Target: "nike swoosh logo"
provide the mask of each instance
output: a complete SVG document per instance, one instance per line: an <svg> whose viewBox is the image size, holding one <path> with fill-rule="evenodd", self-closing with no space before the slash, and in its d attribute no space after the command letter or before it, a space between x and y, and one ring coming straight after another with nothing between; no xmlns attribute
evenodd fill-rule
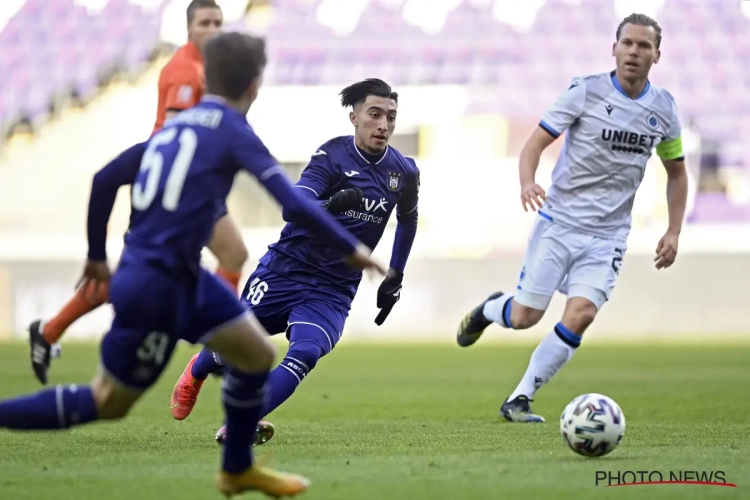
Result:
<svg viewBox="0 0 750 500"><path fill-rule="evenodd" d="M178 404L174 404L170 405L170 408L173 409L179 406L179 402Z"/></svg>

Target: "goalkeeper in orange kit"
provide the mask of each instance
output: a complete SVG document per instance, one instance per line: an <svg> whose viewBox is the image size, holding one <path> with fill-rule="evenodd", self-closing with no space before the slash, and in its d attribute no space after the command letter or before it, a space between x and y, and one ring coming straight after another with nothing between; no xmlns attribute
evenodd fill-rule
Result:
<svg viewBox="0 0 750 500"><path fill-rule="evenodd" d="M188 42L178 50L161 71L158 88L158 105L154 131L159 130L166 120L183 110L192 107L200 101L204 90L204 81L202 48L207 40L221 31L223 20L222 11L214 0L193 0L187 8ZM36 377L43 385L47 383L49 366L53 355L52 346L56 344L67 329L77 320L107 302L107 289L94 294L92 290L82 290L73 296L57 315L48 320L36 320L30 324L29 331L31 364ZM217 272L234 290L238 289L242 268L247 258L247 252L238 229L224 208L219 214L209 246L219 262Z"/></svg>

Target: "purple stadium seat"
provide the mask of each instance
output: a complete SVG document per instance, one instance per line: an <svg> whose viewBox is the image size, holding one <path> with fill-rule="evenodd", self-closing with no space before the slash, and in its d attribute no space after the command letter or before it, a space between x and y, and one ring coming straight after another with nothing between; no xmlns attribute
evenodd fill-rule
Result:
<svg viewBox="0 0 750 500"><path fill-rule="evenodd" d="M72 0L27 0L20 10L10 19L0 34L0 51L3 55L0 67L13 83L13 87L4 93L0 107L0 122L5 123L11 117L25 116L33 120L45 115L54 95L72 90L83 96L89 96L97 90L100 71L123 63L128 67L136 67L146 59L158 40L158 30L161 20L159 11L145 13L141 7L127 0L110 0L101 12L93 15Z"/></svg>
<svg viewBox="0 0 750 500"><path fill-rule="evenodd" d="M402 5L388 6L374 0L363 10L354 33L341 37L315 20L321 0L274 0L272 21L267 30L270 64L265 77L268 84L344 84L360 77L378 75L397 85L438 84L496 85L503 90L491 103L485 97L471 109L488 109L511 116L534 117L550 103L573 76L605 70L614 66L610 51L618 21L612 0L581 0L577 5L561 0L548 0L537 13L530 31L521 31L494 18L489 2L479 7L472 0L464 0L449 13L439 34L428 34L403 20ZM44 112L45 100L70 87L84 96L96 91L100 71L117 63L133 70L141 66L159 38L160 12L147 12L128 0L110 0L101 12L93 15L72 0L28 0L0 33L0 66L14 83L0 98L0 122L18 114ZM705 124L706 132L725 134L726 142L740 141L741 125L750 121L750 21L739 13L739 1L666 0L656 16L663 28L662 60L653 73L653 81L671 90L677 97L682 114ZM45 82L27 93L22 92L38 81ZM226 28L247 30L243 22Z"/></svg>
<svg viewBox="0 0 750 500"><path fill-rule="evenodd" d="M279 61L268 83L300 82L299 72L282 71L286 60L298 61L314 38L317 49L327 54L322 68L311 63L314 72L320 70L324 81L346 83L364 64L398 84L458 83L502 86L505 91L493 108L502 113L521 116L536 113L554 99L570 77L604 70L615 66L610 52L618 20L612 0L583 0L576 5L560 0L549 0L537 13L531 31L523 32L496 20L487 6L478 7L466 0L449 13L441 32L436 35L426 35L403 19L399 9L386 8L373 0L365 10L355 31L347 37L336 37L329 28L314 23L318 1L280 0L274 3L276 13L268 38L284 44L283 50L272 50L271 59ZM667 0L657 16L664 30L663 59L654 70L654 81L680 96L679 105L684 115L694 115L697 121L706 120L707 128L727 134L727 141L738 134L738 128L725 125L736 120L750 121L750 36L750 21L740 14L738 2L700 2L689 0ZM398 51L387 42L396 40L401 46ZM717 93L723 97L717 103Z"/></svg>

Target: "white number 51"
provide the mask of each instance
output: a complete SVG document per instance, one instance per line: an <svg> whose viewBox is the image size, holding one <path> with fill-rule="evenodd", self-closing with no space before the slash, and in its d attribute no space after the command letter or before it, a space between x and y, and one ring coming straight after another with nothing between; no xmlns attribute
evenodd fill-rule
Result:
<svg viewBox="0 0 750 500"><path fill-rule="evenodd" d="M147 172L146 178L143 184L137 182L132 186L131 203L133 208L140 211L147 210L153 202L157 194L164 164L164 156L157 150L161 146L165 146L172 143L177 137L177 128L168 128L158 133L151 139L142 159L139 172ZM192 129L184 128L178 137L179 149L168 174L162 197L162 207L166 210L171 212L177 209L186 177L194 157L198 141L196 132Z"/></svg>

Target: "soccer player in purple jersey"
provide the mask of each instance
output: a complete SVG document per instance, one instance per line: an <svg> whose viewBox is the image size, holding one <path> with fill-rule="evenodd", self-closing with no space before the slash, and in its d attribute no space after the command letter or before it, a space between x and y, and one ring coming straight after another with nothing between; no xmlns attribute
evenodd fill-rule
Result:
<svg viewBox="0 0 750 500"><path fill-rule="evenodd" d="M380 310L375 321L380 326L400 297L404 270L417 231L420 173L414 161L388 145L396 125L398 96L385 81L369 79L351 85L341 91L341 104L351 110L349 116L355 135L333 138L316 149L296 186L297 191L312 201L324 204L343 226L370 248L375 248L382 236L390 216L396 213L397 225L388 275L378 289L377 306ZM261 414L267 416L287 400L323 357L332 351L341 338L349 311L361 279L361 272L347 266L327 242L293 220L282 229L279 240L272 244L247 282L242 293L242 300L253 309L258 319L271 334L285 333L291 344L285 358L272 372L269 379L270 395ZM175 387L171 400L171 410L174 418L182 420L192 411L203 383L210 374L220 372L225 361L208 347L191 359ZM269 422L261 421L255 444L262 444L273 436L274 428ZM216 436L217 441L223 441L225 429L221 428Z"/></svg>
<svg viewBox="0 0 750 500"><path fill-rule="evenodd" d="M227 431L222 464L217 477L217 489L227 497L253 489L276 497L289 496L305 491L310 481L300 476L277 472L254 463L251 445L266 396L266 383L275 353L267 333L246 305L242 304L227 285L200 265L201 250L210 239L219 208L224 204L239 169L253 174L282 206L286 218L314 231L356 268L386 271L369 257L370 250L339 225L319 204L306 199L294 188L246 120L246 115L257 94L266 60L264 40L237 33L227 33L210 40L205 47L206 97L195 107L178 114L146 142L132 146L94 176L88 215L88 257L81 282L81 290L109 283L109 298L115 312L112 326L101 342L101 369L89 386L67 385L0 402L0 428L23 430L65 429L95 421L122 419L161 375L179 339L208 345L227 361L223 389ZM119 186L131 184L131 222L118 270L111 277L105 249L107 225Z"/></svg>

